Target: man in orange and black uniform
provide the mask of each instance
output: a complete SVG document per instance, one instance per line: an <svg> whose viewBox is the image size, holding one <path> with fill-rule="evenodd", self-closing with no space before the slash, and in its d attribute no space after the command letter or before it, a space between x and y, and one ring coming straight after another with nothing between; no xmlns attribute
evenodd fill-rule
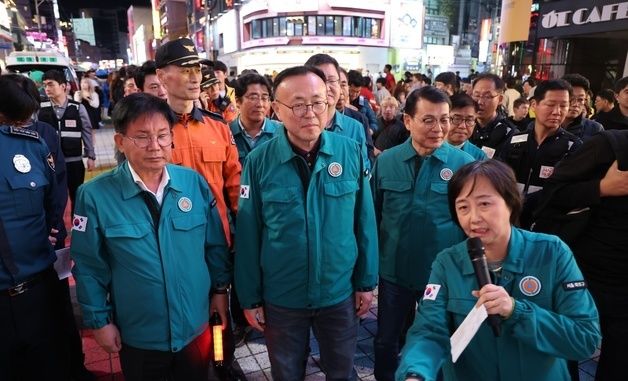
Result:
<svg viewBox="0 0 628 381"><path fill-rule="evenodd" d="M215 199L228 244L232 243L229 216L233 220L237 211L240 187L241 166L238 159L238 152L231 131L220 115L194 107L194 101L199 99L201 88L201 64L212 64L199 58L194 43L189 39L184 38L168 42L157 50L155 58L158 78L167 90L167 101L179 120L173 128L173 142L172 159L173 163L189 167L197 171L206 179ZM234 348L229 321L225 337L225 366L218 375L222 379L239 379L232 370ZM226 294L227 289L212 291Z"/></svg>

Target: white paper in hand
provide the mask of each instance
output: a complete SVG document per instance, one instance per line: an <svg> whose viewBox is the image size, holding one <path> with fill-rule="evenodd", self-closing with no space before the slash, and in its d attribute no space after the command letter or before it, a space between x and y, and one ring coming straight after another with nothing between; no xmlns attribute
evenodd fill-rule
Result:
<svg viewBox="0 0 628 381"><path fill-rule="evenodd" d="M477 332L481 325L488 316L486 309L484 305L475 306L466 317L462 323L450 338L452 361L454 364L470 342Z"/></svg>
<svg viewBox="0 0 628 381"><path fill-rule="evenodd" d="M56 250L57 259L54 264L54 267L58 275L59 280L67 278L71 276L72 262L70 255L70 248L64 248L62 249Z"/></svg>

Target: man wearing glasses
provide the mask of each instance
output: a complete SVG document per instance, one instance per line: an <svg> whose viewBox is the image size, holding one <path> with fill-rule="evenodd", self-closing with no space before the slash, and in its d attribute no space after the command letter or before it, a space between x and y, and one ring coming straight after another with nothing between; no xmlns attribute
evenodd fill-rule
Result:
<svg viewBox="0 0 628 381"><path fill-rule="evenodd" d="M573 95L570 99L570 106L562 126L565 130L583 140L588 140L591 136L605 129L599 122L586 118L586 108L585 104L587 99L587 94L590 90L590 83L588 79L580 74L575 73L565 75L562 79L568 82L573 87Z"/></svg>
<svg viewBox="0 0 628 381"><path fill-rule="evenodd" d="M484 152L468 140L473 132L476 122L475 118L476 112L475 104L472 98L466 94L462 93L458 93L450 97L451 102L450 119L450 128L447 137L447 142L453 146L459 148L473 157L477 160L485 160L487 157Z"/></svg>
<svg viewBox="0 0 628 381"><path fill-rule="evenodd" d="M373 170L372 184L379 237L379 262L380 270L378 314L378 329L374 344L375 358L375 378L380 381L392 381L398 364L398 355L407 330L413 321L417 298L421 296L428 280L432 263L437 253L463 240L464 233L452 220L448 207L447 190L448 182L456 171L465 164L474 161L473 157L445 142L445 138L450 128L450 102L446 93L431 86L425 86L410 93L407 99L403 117L404 123L411 137L404 143L389 149L379 155Z"/></svg>
<svg viewBox="0 0 628 381"><path fill-rule="evenodd" d="M119 352L124 378L129 381L153 380L166 378L177 381L207 381L211 335L207 322L210 311L218 313L226 325L227 317L227 294L209 291L225 288L231 282L231 262L215 200L205 180L198 174L190 169L168 164L172 151L171 129L175 122L167 103L153 96L141 93L125 97L117 103L112 115L116 146L128 159L119 166L79 188L73 224L71 255L75 262L73 273L77 283L77 297L82 309L85 326L92 329L97 343L108 353Z"/></svg>
<svg viewBox="0 0 628 381"><path fill-rule="evenodd" d="M469 140L474 144L485 152L488 158L492 158L498 154L504 143L512 134L516 132L516 127L510 123L505 115L501 115L496 111L503 100L503 95L505 88L505 83L499 76L489 73L485 73L477 76L473 83L472 98L477 103L476 126Z"/></svg>
<svg viewBox="0 0 628 381"><path fill-rule="evenodd" d="M275 98L271 106L285 127L277 132L276 137L251 152L245 163L240 190L239 212L237 221L235 279L241 304L250 325L264 334L268 349L273 380L301 380L305 378L310 332L311 328L319 343L322 367L328 380L355 380L353 360L356 349L359 317L367 313L373 297L372 291L377 284L377 243L372 198L360 146L355 141L324 130L328 121L326 76L319 69L309 66L300 66L283 70L274 80Z"/></svg>

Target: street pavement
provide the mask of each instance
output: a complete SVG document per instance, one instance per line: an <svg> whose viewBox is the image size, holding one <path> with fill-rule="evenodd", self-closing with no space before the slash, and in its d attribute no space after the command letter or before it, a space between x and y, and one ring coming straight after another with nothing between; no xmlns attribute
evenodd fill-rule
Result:
<svg viewBox="0 0 628 381"><path fill-rule="evenodd" d="M246 344L237 349L235 354L238 363L249 381L271 381L269 358L263 336L259 333L253 333ZM358 346L355 356L355 367L359 380L374 380L373 371L374 356L373 351L373 340L377 330L377 296L365 319L361 322L358 333ZM95 373L100 381L123 381L118 356L106 354L96 343L89 330L83 328L81 332L83 340L83 346L86 357L85 361L87 368ZM86 174L88 179L100 172L115 165L113 135L113 128L105 127L100 129L94 130L94 134L98 171ZM310 345L311 351L308 361L305 381L321 381L325 379L319 365L320 356L317 342L312 333ZM599 355L599 351L590 359L580 363L580 381L593 381ZM80 313L73 294L75 314L79 318ZM69 215L66 215L66 221L69 221Z"/></svg>

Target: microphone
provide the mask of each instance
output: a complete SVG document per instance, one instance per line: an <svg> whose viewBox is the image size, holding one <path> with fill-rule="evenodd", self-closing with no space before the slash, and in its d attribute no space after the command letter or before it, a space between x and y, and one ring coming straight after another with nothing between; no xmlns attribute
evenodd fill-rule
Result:
<svg viewBox="0 0 628 381"><path fill-rule="evenodd" d="M483 244L480 238L475 237L467 239L467 248L474 270L479 287L480 288L487 284L492 284L489 273ZM488 323L491 327L495 337L499 337L501 330L500 323L501 325L501 319L499 315L493 314L488 316Z"/></svg>

